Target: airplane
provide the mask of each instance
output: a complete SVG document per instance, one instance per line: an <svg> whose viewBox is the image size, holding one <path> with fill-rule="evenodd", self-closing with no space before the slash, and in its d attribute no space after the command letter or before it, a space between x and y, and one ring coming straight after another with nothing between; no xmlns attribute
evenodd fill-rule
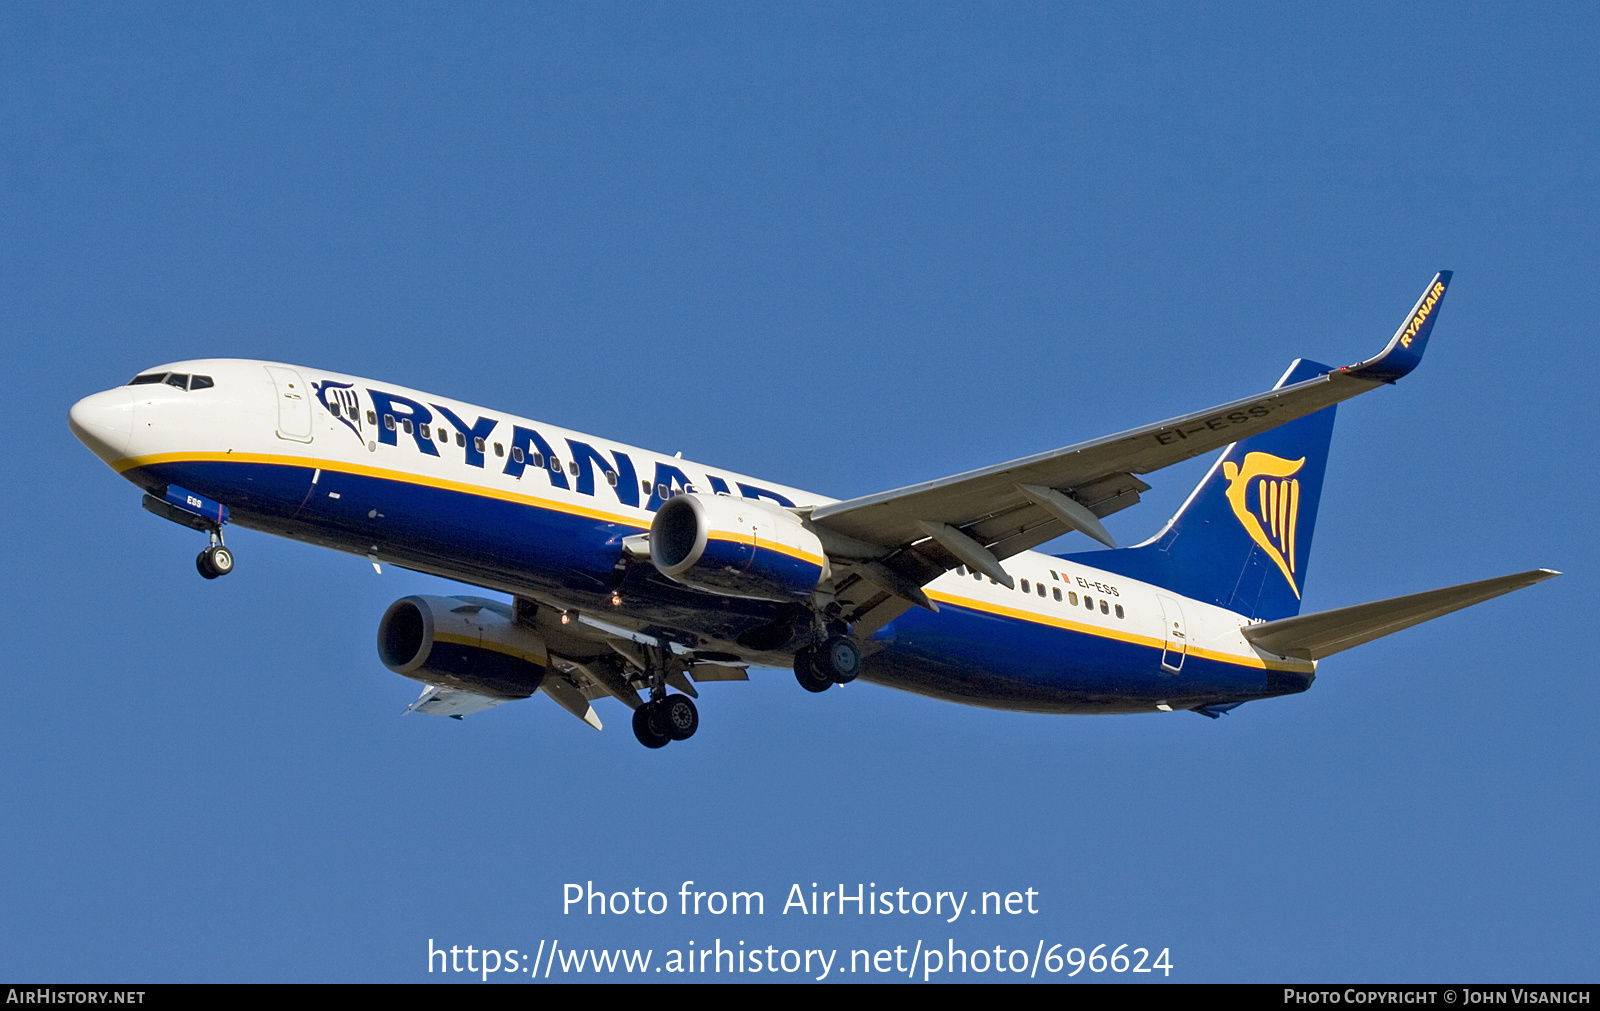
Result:
<svg viewBox="0 0 1600 1011"><path fill-rule="evenodd" d="M1404 378L1420 363L1452 273L1440 271L1380 355L1338 369L1300 358L1264 393L1098 439L919 484L844 501L390 384L277 362L211 358L160 365L70 407L70 429L92 452L144 492L144 509L209 536L195 566L209 580L234 570L223 528L235 524L465 583L510 597L410 595L393 602L377 625L378 658L389 670L425 685L406 711L460 718L541 692L595 729L603 724L591 703L609 696L628 706L639 743L654 749L695 734L699 683L748 680L750 668L789 668L810 693L860 680L964 704L1041 713L1193 712L1215 719L1246 702L1307 691L1324 657L1559 574L1541 569L1317 613L1299 614L1337 403ZM1221 454L1175 515L1147 542L1119 548L1101 521L1150 490L1140 476L1220 448ZM1051 556L1031 549L1074 530L1106 546Z"/></svg>

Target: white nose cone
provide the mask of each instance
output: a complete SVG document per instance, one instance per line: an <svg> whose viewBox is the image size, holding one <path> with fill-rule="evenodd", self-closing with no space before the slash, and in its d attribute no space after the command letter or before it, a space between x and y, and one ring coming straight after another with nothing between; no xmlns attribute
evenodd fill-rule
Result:
<svg viewBox="0 0 1600 1011"><path fill-rule="evenodd" d="M99 457L110 465L123 460L132 434L134 408L134 390L123 387L88 396L73 405L69 413L69 426L74 435Z"/></svg>

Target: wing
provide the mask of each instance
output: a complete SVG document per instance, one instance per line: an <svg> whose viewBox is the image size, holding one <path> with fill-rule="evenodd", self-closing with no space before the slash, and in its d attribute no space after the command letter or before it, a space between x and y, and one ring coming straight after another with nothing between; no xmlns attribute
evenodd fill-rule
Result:
<svg viewBox="0 0 1600 1011"><path fill-rule="evenodd" d="M816 508L808 517L843 577L835 579L836 595L861 635L891 619L911 604L937 609L918 588L948 570L963 564L1008 586L1013 583L1000 564L1005 558L1076 529L1114 547L1099 518L1134 504L1149 487L1138 476L1193 458L1305 416L1405 376L1419 363L1452 273L1438 273L1382 353L1366 361L1330 371L1250 397L1122 433L950 477Z"/></svg>

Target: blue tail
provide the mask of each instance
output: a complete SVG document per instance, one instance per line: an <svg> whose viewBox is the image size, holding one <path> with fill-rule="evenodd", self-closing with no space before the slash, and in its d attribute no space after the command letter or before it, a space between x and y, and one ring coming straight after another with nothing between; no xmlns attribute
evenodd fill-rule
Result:
<svg viewBox="0 0 1600 1011"><path fill-rule="evenodd" d="M1166 527L1151 540L1134 547L1069 554L1061 557L1163 587L1188 597L1213 603L1261 621L1298 615L1336 411L1332 406L1228 447ZM1330 367L1300 358L1277 383L1279 388L1329 372Z"/></svg>

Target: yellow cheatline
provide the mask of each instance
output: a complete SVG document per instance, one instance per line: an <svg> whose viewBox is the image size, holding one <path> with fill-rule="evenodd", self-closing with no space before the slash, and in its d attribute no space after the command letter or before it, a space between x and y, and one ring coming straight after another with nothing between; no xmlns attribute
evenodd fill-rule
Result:
<svg viewBox="0 0 1600 1011"><path fill-rule="evenodd" d="M996 615L1015 618L1033 623L1091 635L1101 638L1160 649L1165 647L1163 640L1106 627L1081 623L1045 614L1025 611L971 598L940 591L925 590L928 596L936 601ZM1314 663L1293 661L1270 661L1254 655L1242 655L1210 650L1190 644L1174 644L1186 646L1186 654L1252 668L1307 672L1314 672Z"/></svg>
<svg viewBox="0 0 1600 1011"><path fill-rule="evenodd" d="M326 472L378 478L477 495L625 525L649 529L635 518L549 499L379 467L303 457L261 454L191 452L153 455L126 459L113 465L119 474L142 467L175 462L227 462L269 464L314 469L319 466ZM1158 639L1015 609L941 592L927 591L932 599L976 610L1139 645L1161 648L1162 642ZM1249 667L1310 672L1315 669L1313 664L1287 663L1206 650L1190 645L1188 654ZM530 657L513 650L489 644L438 637L442 639L492 649L547 666L549 659ZM788 549L785 553L820 564L816 557ZM784 550L782 545L766 545L776 550Z"/></svg>
<svg viewBox="0 0 1600 1011"><path fill-rule="evenodd" d="M425 487L465 493L491 499L535 506L573 515L631 526L643 530L650 526L635 517L538 496L374 466L313 458L262 454L224 453L172 453L126 459L113 466L120 474L143 467L169 463L200 462L249 463L288 466L311 470L319 468L328 473L372 477Z"/></svg>
<svg viewBox="0 0 1600 1011"><path fill-rule="evenodd" d="M805 551L799 548L771 541L763 541L751 534L751 546L758 549L769 550L815 564L820 567L824 564L822 557ZM708 539L740 544L745 541L742 533L726 531L709 531L707 535Z"/></svg>
<svg viewBox="0 0 1600 1011"><path fill-rule="evenodd" d="M543 666L548 666L548 656L528 653L503 644L484 641L477 637L461 636L450 633L440 633L436 632L434 638L438 641L493 651Z"/></svg>

